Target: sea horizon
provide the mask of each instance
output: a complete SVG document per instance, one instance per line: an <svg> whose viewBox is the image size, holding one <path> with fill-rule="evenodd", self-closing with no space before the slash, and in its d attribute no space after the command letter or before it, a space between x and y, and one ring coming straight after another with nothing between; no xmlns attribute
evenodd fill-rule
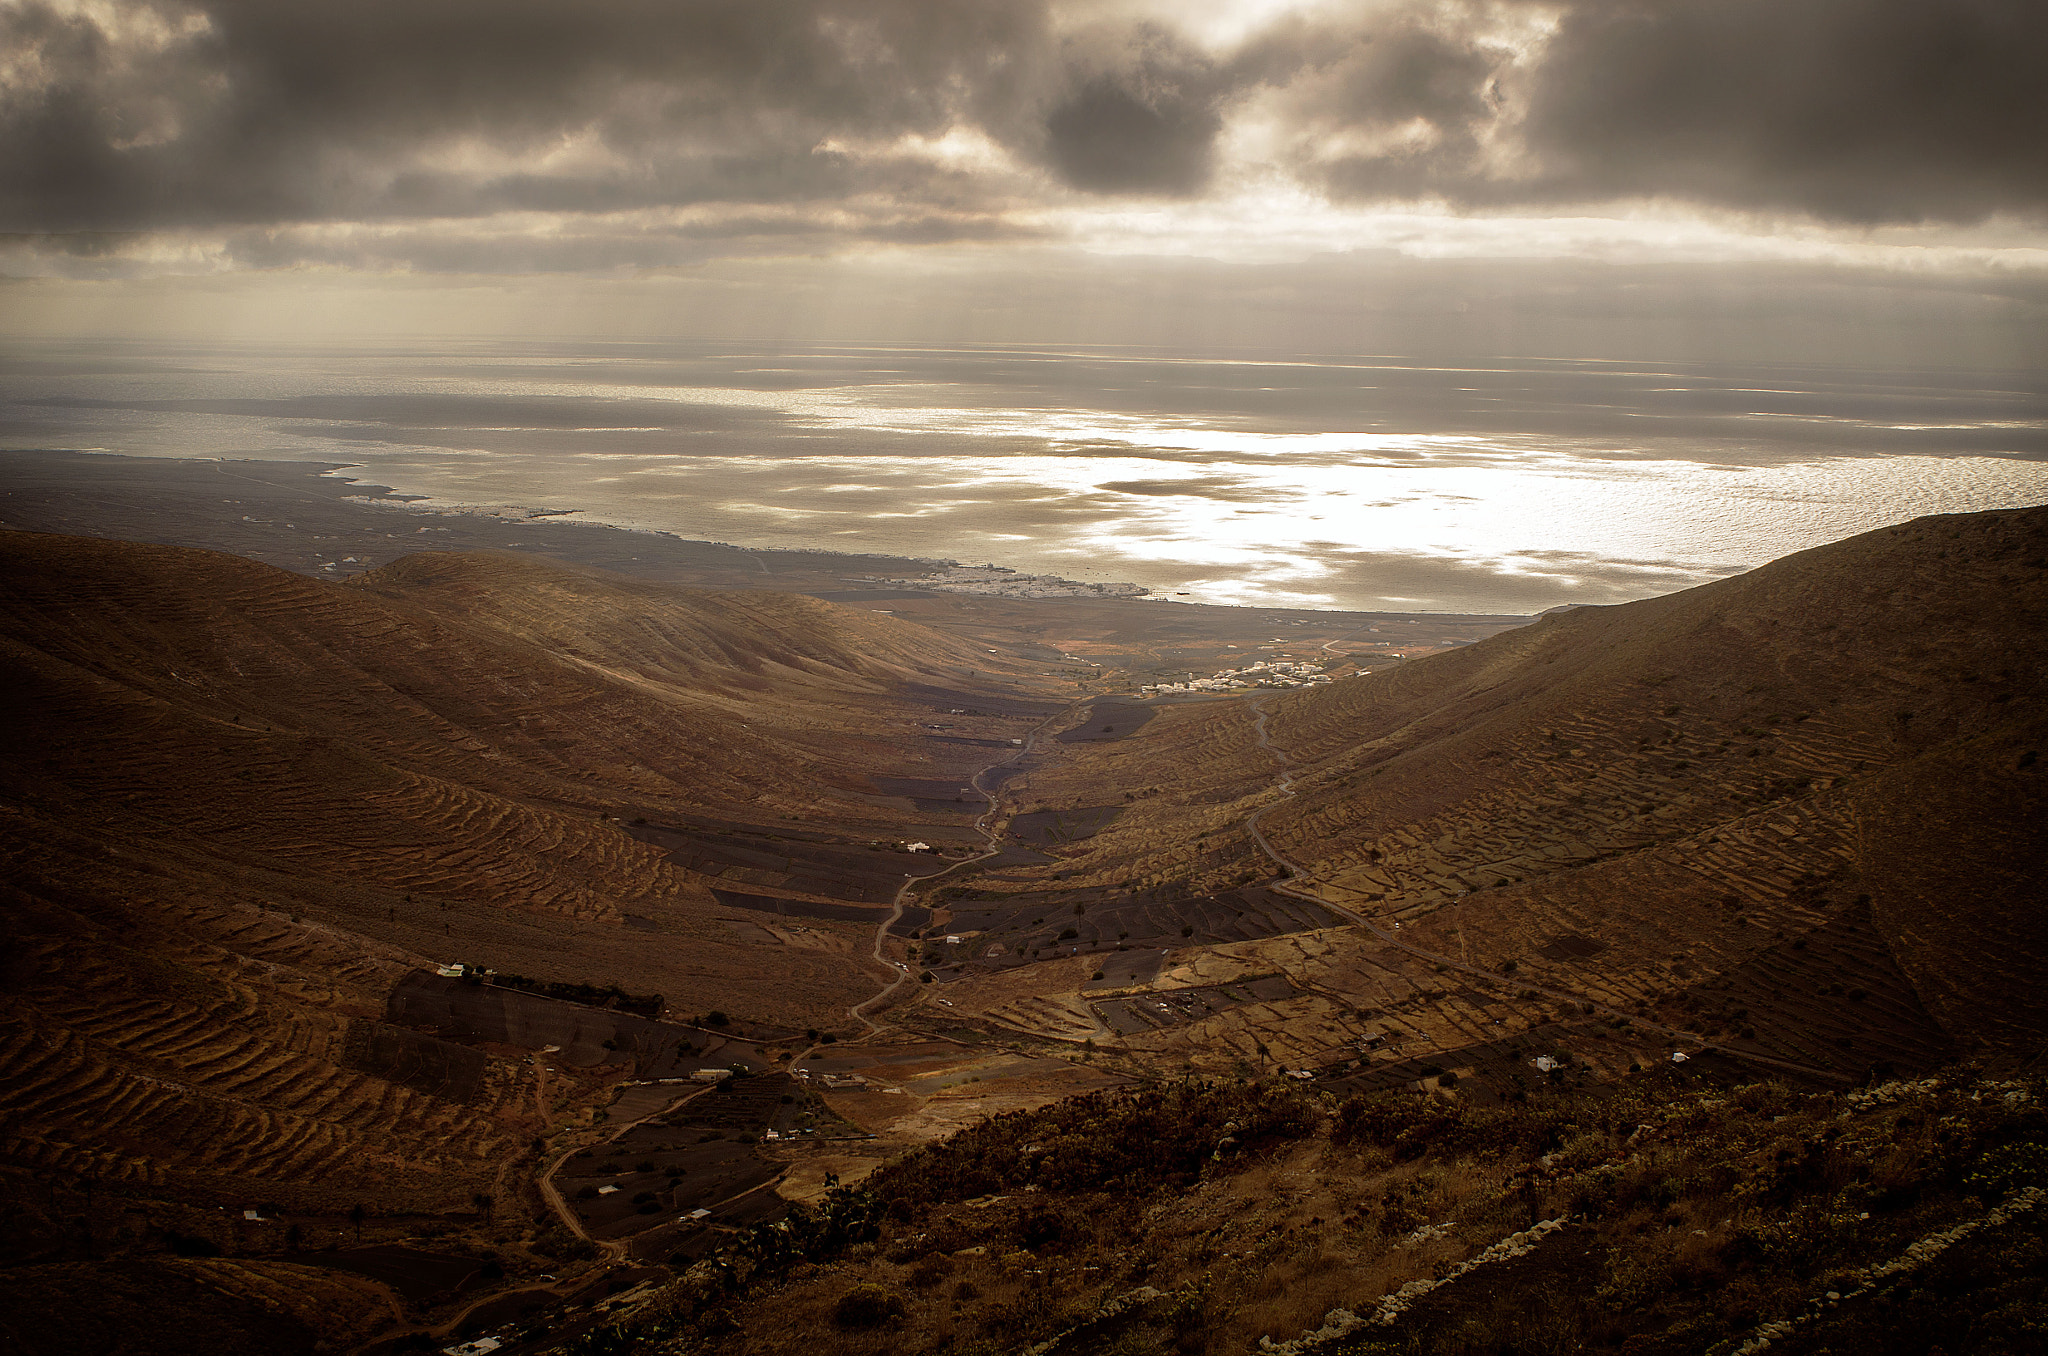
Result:
<svg viewBox="0 0 2048 1356"><path fill-rule="evenodd" d="M2048 503L2048 404L2025 373L1810 363L1247 353L1089 345L806 344L600 340L260 346L128 341L13 345L0 388L0 447L332 463L339 478L387 487L423 510L540 515L759 549L907 556L1148 588L1156 596L1223 605L1529 615L1558 605L1625 602L1727 577L1784 554L1917 516Z"/></svg>

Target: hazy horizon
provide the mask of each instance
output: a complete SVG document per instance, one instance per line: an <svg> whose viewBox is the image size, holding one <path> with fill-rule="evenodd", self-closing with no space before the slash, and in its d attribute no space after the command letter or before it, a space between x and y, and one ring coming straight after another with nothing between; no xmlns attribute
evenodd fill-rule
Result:
<svg viewBox="0 0 2048 1356"><path fill-rule="evenodd" d="M970 557L1238 602L1514 612L1662 593L1913 514L2048 500L2048 184L2036 131L2048 118L2048 10L2016 0L1473 4L1458 0L840 0L271 6L247 0L4 0L0 32L17 59L0 71L0 296L8 446L105 446L146 455L259 455L361 462L363 477L444 502L528 505L732 542Z"/></svg>
<svg viewBox="0 0 2048 1356"><path fill-rule="evenodd" d="M1098 582L1127 581L1203 603L1525 614L1562 604L1623 602L1711 581L1788 553L1920 514L2016 506L2048 498L2035 397L1958 373L1777 364L1631 363L1512 359L1460 366L1379 355L1346 360L1042 349L563 342L348 351L185 345L46 346L3 378L5 446L344 463L343 477L422 497L418 507L541 510L734 545L955 558Z"/></svg>

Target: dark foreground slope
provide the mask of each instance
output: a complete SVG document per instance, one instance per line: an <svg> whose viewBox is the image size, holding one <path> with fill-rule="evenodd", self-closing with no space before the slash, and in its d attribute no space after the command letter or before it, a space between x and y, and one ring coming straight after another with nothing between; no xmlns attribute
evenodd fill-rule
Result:
<svg viewBox="0 0 2048 1356"><path fill-rule="evenodd" d="M1656 1071L1619 1088L1545 1090L1511 1106L1482 1110L1447 1099L1338 1098L1265 1082L1180 1083L1090 1096L992 1120L909 1156L813 1213L738 1241L611 1326L545 1350L642 1356L1027 1352L1043 1356L1366 1356L1594 1352L1649 1356L1743 1353L1995 1356L2037 1350L2048 1325L2048 1125L2041 1081L1988 1081L1966 1073L1845 1095L1797 1092L1710 1062Z"/></svg>
<svg viewBox="0 0 2048 1356"><path fill-rule="evenodd" d="M1791 557L1734 579L1629 606L1578 609L1452 652L1318 690L1165 711L1135 736L1104 748L1075 745L1031 783L1048 808L1126 801L1117 823L1041 872L1051 889L1133 885L1195 894L1280 869L1243 830L1251 810L1303 890L1373 920L1466 976L1494 977L1460 999L1464 1027L1520 1029L1549 1010L1514 1006L1525 984L1769 1055L1859 1078L1875 1064L1930 1068L1957 1052L2024 1062L2048 1043L2048 928L2042 917L2048 798L2038 754L2048 740L2048 508L1920 520ZM1446 988L1418 958L1353 934L1301 974L1349 1002L1361 1038L1378 1009L1445 1049L1472 1039L1422 1019ZM1289 1043L1284 1059L1330 1058L1328 1040ZM1257 739L1263 706L1271 748Z"/></svg>

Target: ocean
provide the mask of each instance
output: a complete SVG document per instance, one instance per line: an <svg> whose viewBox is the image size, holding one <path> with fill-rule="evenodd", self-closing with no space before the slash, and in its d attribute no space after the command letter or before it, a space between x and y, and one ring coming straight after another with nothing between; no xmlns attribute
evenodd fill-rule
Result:
<svg viewBox="0 0 2048 1356"><path fill-rule="evenodd" d="M739 545L941 557L1093 582L1127 581L1202 603L1523 614L1564 603L1613 603L1687 587L1914 515L2048 503L2048 397L2037 373L1495 358L1453 364L1394 355L1291 355L1082 348L815 347L592 341L335 348L90 343L12 346L0 354L0 447L344 463L342 475L423 497L429 507L542 509Z"/></svg>

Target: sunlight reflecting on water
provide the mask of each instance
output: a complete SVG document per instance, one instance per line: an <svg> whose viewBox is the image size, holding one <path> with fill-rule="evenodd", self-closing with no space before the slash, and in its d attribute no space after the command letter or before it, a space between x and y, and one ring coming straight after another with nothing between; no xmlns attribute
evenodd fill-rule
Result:
<svg viewBox="0 0 2048 1356"><path fill-rule="evenodd" d="M976 351L827 351L789 355L595 347L582 357L517 350L376 356L212 351L78 356L77 371L0 377L1 445L89 447L141 454L319 459L354 464L351 475L441 503L581 510L587 518L752 546L805 547L983 560L1090 580L1125 579L1201 601L1501 612L1640 597L1681 588L1908 517L2048 501L2048 403L2028 381L1947 374L1500 361L1471 365Z"/></svg>

